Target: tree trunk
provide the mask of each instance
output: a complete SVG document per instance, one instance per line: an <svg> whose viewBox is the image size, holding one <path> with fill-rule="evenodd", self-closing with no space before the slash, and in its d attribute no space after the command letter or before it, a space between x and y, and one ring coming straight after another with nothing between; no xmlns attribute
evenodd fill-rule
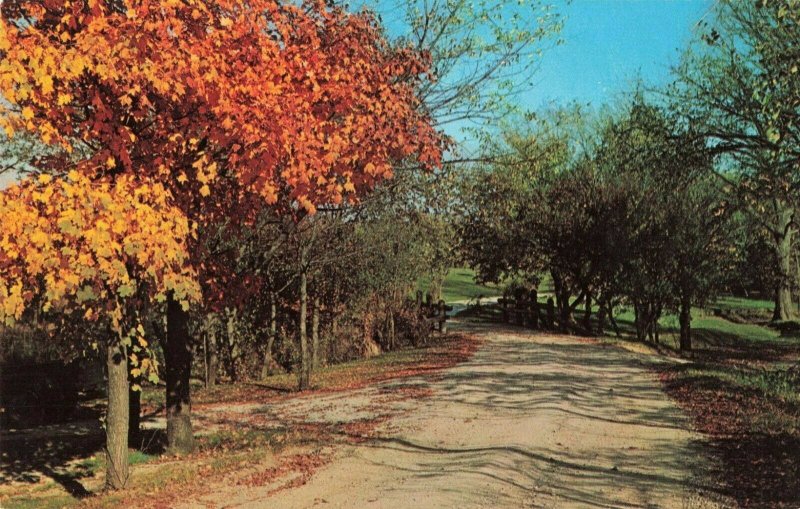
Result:
<svg viewBox="0 0 800 509"><path fill-rule="evenodd" d="M270 376L271 374L273 360L272 355L273 347L277 332L277 298L275 294L271 294L270 299L269 335L267 340L266 349L264 353L264 358L261 375L262 380Z"/></svg>
<svg viewBox="0 0 800 509"><path fill-rule="evenodd" d="M192 354L191 349L191 341L188 328L188 312L184 310L179 302L170 295L167 302L167 339L164 350L165 364L167 427L167 447L169 452L183 454L191 453L195 448L191 422L191 408L190 381Z"/></svg>
<svg viewBox="0 0 800 509"><path fill-rule="evenodd" d="M239 356L238 336L236 331L237 321L237 309L230 309L227 314L228 314L226 325L226 332L228 351L228 361L227 370L229 378L234 382L238 381L237 361Z"/></svg>
<svg viewBox="0 0 800 509"><path fill-rule="evenodd" d="M137 390L132 389L132 384L137 384L141 387L141 377L132 377L129 381L129 414L128 437L128 444L132 447L137 448L141 447L140 432L141 400L141 389Z"/></svg>
<svg viewBox="0 0 800 509"><path fill-rule="evenodd" d="M396 330L394 312L390 310L388 319L389 321L389 339L390 349L393 350L396 348Z"/></svg>
<svg viewBox="0 0 800 509"><path fill-rule="evenodd" d="M207 340L207 360L208 368L206 384L207 387L214 387L217 383L218 359L218 344L216 326L216 322L213 317L209 317L206 324Z"/></svg>
<svg viewBox="0 0 800 509"><path fill-rule="evenodd" d="M307 310L308 304L307 281L307 274L305 268L303 268L300 277L300 304L298 324L301 353L301 363L299 377L299 390L305 390L309 388L310 384L310 359L307 332Z"/></svg>
<svg viewBox="0 0 800 509"><path fill-rule="evenodd" d="M572 321L572 314L571 309L569 305L569 297L562 292L557 297L557 305L559 312L559 326L562 331L567 331L569 325Z"/></svg>
<svg viewBox="0 0 800 509"><path fill-rule="evenodd" d="M618 325L615 319L613 305L610 300L606 301L607 310L607 314L610 325L611 324L617 338L621 338L621 333Z"/></svg>
<svg viewBox="0 0 800 509"><path fill-rule="evenodd" d="M778 274L779 278L776 290L773 317L773 321L782 321L793 320L797 317L794 307L792 296L792 247L794 230L793 229L793 211L788 208L780 214L780 221L773 233L774 248L778 259Z"/></svg>
<svg viewBox="0 0 800 509"><path fill-rule="evenodd" d="M565 286L563 281L559 275L555 271L551 271L554 286L554 290L556 297L556 307L558 308L559 316L559 327L565 332L572 320L572 312L569 301L570 296L569 291Z"/></svg>
<svg viewBox="0 0 800 509"><path fill-rule="evenodd" d="M593 333L591 325L592 301L591 294L586 290L585 297L585 304L583 321L584 323L584 327L589 334Z"/></svg>
<svg viewBox="0 0 800 509"><path fill-rule="evenodd" d="M318 297L315 297L313 301L312 318L312 367L315 371L319 369L321 360L321 356L319 340L319 330L320 314L319 310L320 302Z"/></svg>
<svg viewBox="0 0 800 509"><path fill-rule="evenodd" d="M444 282L447 276L447 270L443 273L437 273L433 275L429 289L429 293L433 296L433 302L440 300L442 295L442 290Z"/></svg>
<svg viewBox="0 0 800 509"><path fill-rule="evenodd" d="M606 305L607 298L601 294L598 301L598 318L597 333L602 336L605 333L606 323L607 303Z"/></svg>
<svg viewBox="0 0 800 509"><path fill-rule="evenodd" d="M659 344L660 340L659 322L662 312L662 308L661 304L653 305L653 316L651 320L652 324L653 332L653 336L656 344Z"/></svg>
<svg viewBox="0 0 800 509"><path fill-rule="evenodd" d="M680 332L680 351L691 351L692 347L691 328L691 300L684 296L681 301L680 314L679 312Z"/></svg>
<svg viewBox="0 0 800 509"><path fill-rule="evenodd" d="M128 454L129 400L128 366L126 348L117 341L107 347L108 401L106 419L106 489L113 490L125 488L129 477Z"/></svg>

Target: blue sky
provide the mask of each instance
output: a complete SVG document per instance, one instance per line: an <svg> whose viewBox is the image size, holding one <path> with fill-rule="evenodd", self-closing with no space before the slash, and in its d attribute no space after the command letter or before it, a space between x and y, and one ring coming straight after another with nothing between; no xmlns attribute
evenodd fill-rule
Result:
<svg viewBox="0 0 800 509"><path fill-rule="evenodd" d="M540 70L534 78L532 89L519 96L518 100L525 109L536 110L550 103L563 104L575 101L590 103L597 106L614 102L640 78L649 85L658 85L669 81L670 67L676 63L694 35L697 22L707 16L715 0L572 0L541 0L552 5L567 18L561 36L564 44L547 50L540 61ZM398 31L403 24L397 23L404 2L400 0L374 0L390 33ZM506 0L514 3L527 0Z"/></svg>
<svg viewBox="0 0 800 509"><path fill-rule="evenodd" d="M633 81L640 76L646 83L656 85L668 81L671 64L675 64L693 36L696 23L708 13L714 0L576 0L569 5L556 3L567 18L562 35L564 44L544 54L540 71L536 77L534 89L524 99L532 109L547 101L566 102L573 100L601 105L628 89Z"/></svg>

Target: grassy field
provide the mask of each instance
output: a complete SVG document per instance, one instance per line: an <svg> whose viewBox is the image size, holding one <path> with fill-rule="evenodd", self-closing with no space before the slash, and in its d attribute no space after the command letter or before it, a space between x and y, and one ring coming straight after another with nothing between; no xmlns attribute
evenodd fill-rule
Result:
<svg viewBox="0 0 800 509"><path fill-rule="evenodd" d="M502 287L499 285L480 285L475 282L475 271L468 268L451 268L448 273L445 279L442 290L442 298L447 302L460 302L472 300L478 297L488 297L497 296L502 294ZM418 280L418 289L427 292L430 287L431 281L429 277L423 277Z"/></svg>
<svg viewBox="0 0 800 509"><path fill-rule="evenodd" d="M740 297L728 296L724 296L717 299L713 304L713 306L725 309L755 309L772 311L774 307L774 302L770 300L750 299Z"/></svg>

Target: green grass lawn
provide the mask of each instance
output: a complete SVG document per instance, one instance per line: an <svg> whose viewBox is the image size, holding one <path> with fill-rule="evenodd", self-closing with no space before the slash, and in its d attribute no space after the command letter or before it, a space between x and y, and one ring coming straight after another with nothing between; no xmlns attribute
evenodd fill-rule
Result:
<svg viewBox="0 0 800 509"><path fill-rule="evenodd" d="M714 316L699 308L693 308L691 325L695 336L700 345L713 343L719 344L729 341L749 343L766 342L784 343L792 338L782 338L777 330L764 326L751 323L736 323L729 321L722 317ZM666 314L659 321L661 338L669 347L678 348L679 321L676 314ZM627 334L634 334L634 314L632 310L627 308L621 308L615 314L615 318L622 331ZM579 312L576 317L580 316Z"/></svg>
<svg viewBox="0 0 800 509"><path fill-rule="evenodd" d="M450 269L443 284L442 297L446 302L459 302L468 301L480 296L485 297L492 297L502 295L505 284L496 284L480 285L475 282L476 271L466 267L455 267ZM548 295L553 293L552 279L549 273L543 273L538 287L539 295ZM430 277L425 276L418 279L417 289L427 293L431 282ZM546 301L546 297L541 297L542 302Z"/></svg>
<svg viewBox="0 0 800 509"><path fill-rule="evenodd" d="M741 309L745 310L754 309L772 311L774 308L774 302L770 300L753 299L749 299L741 297L728 296L724 296L717 299L711 305L711 307L717 307L723 309Z"/></svg>
<svg viewBox="0 0 800 509"><path fill-rule="evenodd" d="M468 268L451 268L446 277L443 285L442 294L442 298L447 302L467 301L480 296L487 297L497 296L502 294L502 286L498 285L480 285L475 282L475 271ZM424 292L428 291L431 281L429 277L423 277L418 280L418 289Z"/></svg>

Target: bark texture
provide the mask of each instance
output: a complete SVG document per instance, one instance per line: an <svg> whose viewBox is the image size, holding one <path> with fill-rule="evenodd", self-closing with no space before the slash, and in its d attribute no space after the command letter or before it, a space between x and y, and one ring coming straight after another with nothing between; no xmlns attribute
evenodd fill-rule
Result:
<svg viewBox="0 0 800 509"><path fill-rule="evenodd" d="M687 298L682 299L679 316L680 330L680 351L691 351L692 347L691 326L691 303Z"/></svg>
<svg viewBox="0 0 800 509"><path fill-rule="evenodd" d="M775 294L775 302L773 316L773 320L778 321L794 320L797 316L792 297L792 282L793 278L792 269L792 250L795 231L794 211L788 207L782 208L776 204L776 208L780 209L778 216L778 222L772 230L772 236L778 261L778 281Z"/></svg>
<svg viewBox="0 0 800 509"><path fill-rule="evenodd" d="M167 447L169 452L183 454L191 453L195 446L191 422L191 406L190 385L191 363L192 358L191 343L188 327L188 312L183 310L180 303L170 296L167 303L167 341L164 349L165 363L167 426Z"/></svg>
<svg viewBox="0 0 800 509"><path fill-rule="evenodd" d="M310 386L310 375L311 363L307 330L308 310L307 273L303 270L300 276L300 305L298 323L301 351L301 363L299 377L299 390L307 390Z"/></svg>
<svg viewBox="0 0 800 509"><path fill-rule="evenodd" d="M263 380L272 374L272 366L273 360L272 355L274 343L277 332L277 296L273 294L270 297L269 334L265 348L261 377Z"/></svg>
<svg viewBox="0 0 800 509"><path fill-rule="evenodd" d="M128 454L129 399L128 366L126 348L116 341L107 348L108 402L106 420L106 479L105 483L106 489L115 490L125 488L129 477Z"/></svg>
<svg viewBox="0 0 800 509"><path fill-rule="evenodd" d="M318 370L321 364L320 338L319 335L320 313L319 306L320 308L320 301L318 297L315 297L313 301L312 316L312 366L313 370Z"/></svg>

